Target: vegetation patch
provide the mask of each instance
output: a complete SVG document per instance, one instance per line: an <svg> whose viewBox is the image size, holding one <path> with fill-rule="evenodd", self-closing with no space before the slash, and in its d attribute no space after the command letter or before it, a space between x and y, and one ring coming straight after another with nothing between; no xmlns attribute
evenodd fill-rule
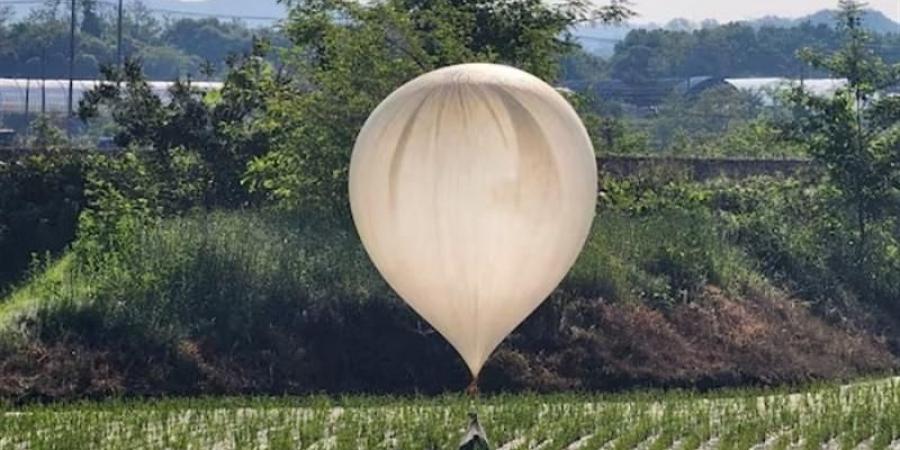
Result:
<svg viewBox="0 0 900 450"><path fill-rule="evenodd" d="M850 450L865 442L874 450L893 448L900 437L896 424L900 421L900 381L889 379L844 386L818 386L799 392L743 390L701 395L690 392L651 394L541 396L537 395L494 396L475 401L457 396L432 398L348 397L336 400L321 397L170 400L160 401L119 401L30 408L0 413L0 447L52 448L61 445L96 449L152 448L290 449L295 448L455 448L463 434L462 426L468 411L476 410L494 448L557 448L665 449L671 446L691 450L704 448L743 449L764 445L770 448L822 448L834 440Z"/></svg>
<svg viewBox="0 0 900 450"><path fill-rule="evenodd" d="M5 302L1 340L6 343L0 369L0 388L5 397L18 400L126 395L346 392L437 393L456 390L466 384L466 370L447 343L401 302L377 275L352 233L284 216L237 212L167 219L149 226L123 228L100 252L93 245L80 246ZM562 287L503 345L485 370L483 385L488 391L614 390L642 386L736 386L744 383L779 384L830 378L846 378L893 368L896 362L884 345L862 331L851 331L816 317L810 310L762 283L738 248L711 233L650 238L661 223L669 223L673 230L690 230L671 216L632 219L617 212L600 215L586 253Z"/></svg>

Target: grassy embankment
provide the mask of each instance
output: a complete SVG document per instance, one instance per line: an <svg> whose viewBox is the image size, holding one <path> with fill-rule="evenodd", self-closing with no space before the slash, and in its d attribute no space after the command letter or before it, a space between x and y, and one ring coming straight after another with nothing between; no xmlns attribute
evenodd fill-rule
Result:
<svg viewBox="0 0 900 450"><path fill-rule="evenodd" d="M126 395L266 394L341 393L437 393L456 390L467 383L465 369L448 344L419 320L386 286L368 261L353 232L339 227L322 227L294 219L244 211L191 216L122 227L101 244L85 240L0 304L0 395L16 401ZM608 390L635 387L706 387L807 382L820 379L844 379L893 368L897 364L886 343L866 328L867 314L859 313L849 325L824 316L777 288L804 278L825 279L816 251L812 260L790 247L808 237L802 229L783 235L765 220L786 220L776 211L766 211L764 219L705 208L610 208L601 210L584 254L562 286L500 349L485 370L482 385L488 391ZM789 258L791 271L775 272L759 255L778 254ZM763 241L770 249L745 243Z"/></svg>

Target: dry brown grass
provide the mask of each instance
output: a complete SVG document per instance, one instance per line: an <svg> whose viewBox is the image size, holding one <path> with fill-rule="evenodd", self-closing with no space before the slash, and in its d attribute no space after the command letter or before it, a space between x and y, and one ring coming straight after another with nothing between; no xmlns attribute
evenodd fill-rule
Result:
<svg viewBox="0 0 900 450"><path fill-rule="evenodd" d="M676 305L666 311L641 304L613 304L598 300L581 299L561 307L558 350L551 352L536 352L520 345L534 338L534 329L527 326L499 352L489 370L489 380L496 376L495 389L506 385L541 390L555 390L561 387L604 390L637 387L694 387L705 388L753 384L770 385L807 382L826 379L845 379L896 368L898 361L882 340L861 329L851 329L825 321L804 305L781 294L755 292L737 300L714 288L707 288L698 301Z"/></svg>
<svg viewBox="0 0 900 450"><path fill-rule="evenodd" d="M552 300L537 311L495 354L482 376L482 389L488 392L507 391L617 390L644 387L705 388L752 385L773 385L848 378L890 370L899 363L887 344L861 327L851 328L824 320L806 306L777 292L756 292L737 299L714 288L706 288L697 300L659 310L643 304L606 302L600 299ZM465 384L465 370L440 336L411 329L402 307L375 307L367 314L348 314L340 322L326 316L306 329L278 329L253 351L218 347L214 341L181 341L172 346L133 348L121 342L64 340L50 344L35 343L0 354L0 397L20 401L95 398L121 395L300 394L314 392L431 393L460 390Z"/></svg>

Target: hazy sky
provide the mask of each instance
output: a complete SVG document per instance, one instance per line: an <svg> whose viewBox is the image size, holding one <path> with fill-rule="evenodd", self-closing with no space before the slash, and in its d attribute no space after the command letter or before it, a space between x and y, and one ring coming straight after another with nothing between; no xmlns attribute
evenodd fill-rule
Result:
<svg viewBox="0 0 900 450"><path fill-rule="evenodd" d="M677 17L683 17L693 20L712 18L722 21L757 18L768 15L775 15L789 17L796 17L805 15L827 8L833 9L838 4L837 0L632 0L634 7L640 15L636 22L664 22ZM886 15L894 20L898 20L898 7L900 0L868 0L869 7L883 11Z"/></svg>

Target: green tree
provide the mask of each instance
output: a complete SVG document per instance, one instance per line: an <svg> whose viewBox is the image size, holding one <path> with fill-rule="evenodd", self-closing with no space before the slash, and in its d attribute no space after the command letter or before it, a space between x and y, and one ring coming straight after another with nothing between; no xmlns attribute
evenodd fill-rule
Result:
<svg viewBox="0 0 900 450"><path fill-rule="evenodd" d="M97 5L95 0L81 0L82 10L81 32L95 37L101 37L103 30L103 22L96 9Z"/></svg>
<svg viewBox="0 0 900 450"><path fill-rule="evenodd" d="M199 70L201 75L208 81L214 77L217 71L217 68L215 63L207 59L200 64Z"/></svg>
<svg viewBox="0 0 900 450"><path fill-rule="evenodd" d="M181 19L168 24L161 34L162 41L167 45L191 55L202 55L205 59L216 62L223 62L229 54L233 54L245 52L251 39L251 32L245 27L238 23L231 23L223 22L213 18L199 20L189 19Z"/></svg>
<svg viewBox="0 0 900 450"><path fill-rule="evenodd" d="M12 45L10 45L10 41L7 35L8 31L7 26L9 21L12 16L12 8L8 6L0 6L0 55L7 54L13 50Z"/></svg>
<svg viewBox="0 0 900 450"><path fill-rule="evenodd" d="M774 76L799 78L805 74L809 76L823 74L806 70L806 65L795 57L797 50L806 47L813 47L824 50L835 50L839 45L839 33L831 27L806 23L796 26L775 27L766 25L758 28L746 23L733 23L693 30L653 29L638 29L631 31L621 43L617 44L611 63L613 67L613 76L624 81L674 77L681 78L697 76L744 77ZM896 61L900 60L900 52L897 45L900 40L900 36L882 35L876 38L876 47L881 55Z"/></svg>
<svg viewBox="0 0 900 450"><path fill-rule="evenodd" d="M40 115L29 124L29 129L28 134L29 138L27 143L29 147L46 150L56 149L66 144L67 140L63 131L53 123L52 119L45 115Z"/></svg>
<svg viewBox="0 0 900 450"><path fill-rule="evenodd" d="M368 115L390 92L416 76L439 67L464 62L499 62L519 67L551 82L558 76L560 58L576 46L569 32L570 26L587 20L616 21L631 14L623 1L593 9L584 1L569 1L553 5L541 0L391 0L372 3L341 0L286 1L292 8L285 30L294 44L287 61L298 76L297 88L272 96L265 120L286 130L276 141L272 151L252 162L246 181L252 189L265 193L289 208L308 208L347 218L346 183L350 152L355 138Z"/></svg>
<svg viewBox="0 0 900 450"><path fill-rule="evenodd" d="M617 54L613 68L613 74L615 78L629 83L644 83L652 81L661 75L660 71L654 66L654 50L648 46L640 45L628 46L628 48Z"/></svg>
<svg viewBox="0 0 900 450"><path fill-rule="evenodd" d="M567 54L562 58L561 63L559 78L562 83L567 86L584 86L602 80L608 79L610 75L610 66L606 60L583 49L579 48L572 51Z"/></svg>
<svg viewBox="0 0 900 450"><path fill-rule="evenodd" d="M792 93L792 100L800 107L803 136L808 142L811 153L825 168L844 205L849 206L855 223L855 244L858 263L867 257L871 223L892 212L900 186L900 128L896 125L900 115L900 101L893 97L878 95L881 90L897 82L900 69L888 65L871 50L869 34L862 28L863 4L852 0L840 0L839 29L845 41L837 52L826 54L806 49L800 56L814 67L830 72L834 77L847 79L847 84L832 97L814 96L799 88Z"/></svg>
<svg viewBox="0 0 900 450"><path fill-rule="evenodd" d="M696 95L686 95L676 94L669 97L660 107L659 114L652 123L652 134L657 146L663 148L670 147L676 136L682 136L692 143L711 141L726 134L730 131L759 117L763 110L761 98L753 93L742 92L729 86L723 86L706 90ZM684 151L691 151L687 147Z"/></svg>
<svg viewBox="0 0 900 450"><path fill-rule="evenodd" d="M135 165L143 164L143 168L162 187L146 191L162 193L154 202L163 213L175 213L195 207L221 207L228 208L248 206L252 199L240 182L250 160L261 155L269 148L276 125L256 118L265 115L268 96L276 96L286 83L265 58L271 50L266 41L256 41L251 52L228 60L228 74L220 91L208 92L200 91L190 81L179 80L172 86L166 103L152 91L138 61L127 59L122 69L107 66L103 69L106 82L86 94L79 106L80 117L85 121L97 120L101 109L108 111L114 123L116 143L123 148L134 150Z"/></svg>
<svg viewBox="0 0 900 450"><path fill-rule="evenodd" d="M123 44L124 55L142 59L144 72L152 79L169 81L180 76L201 74L202 61L209 60L221 69L229 54L241 54L250 50L254 35L266 36L277 46L284 47L288 42L276 27L252 29L238 22L224 22L217 19L185 19L161 21L154 12L137 0L127 2L125 10ZM12 17L11 9L0 6L0 76L38 78L45 74L48 78L68 78L69 26L69 1L47 0L21 18ZM111 31L115 30L115 16L102 11L103 0L77 0L76 5L78 15L76 33L77 51L76 78L97 78L101 76L99 64L116 61L116 41ZM277 55L271 53L267 58L277 61Z"/></svg>
<svg viewBox="0 0 900 450"><path fill-rule="evenodd" d="M163 26L151 10L140 0L136 0L132 2L128 11L124 18L124 29L128 30L127 38L136 43L143 43L155 45L160 43L160 37L163 32Z"/></svg>
<svg viewBox="0 0 900 450"><path fill-rule="evenodd" d="M51 145L43 145L39 151L4 155L0 161L0 256L0 294L27 275L29 264L38 256L60 252L74 239L79 215L84 203L83 169L84 153L66 148L57 150ZM42 137L32 134L33 139L62 143L63 135L46 120L38 119L33 124L33 130L44 130L46 134Z"/></svg>

